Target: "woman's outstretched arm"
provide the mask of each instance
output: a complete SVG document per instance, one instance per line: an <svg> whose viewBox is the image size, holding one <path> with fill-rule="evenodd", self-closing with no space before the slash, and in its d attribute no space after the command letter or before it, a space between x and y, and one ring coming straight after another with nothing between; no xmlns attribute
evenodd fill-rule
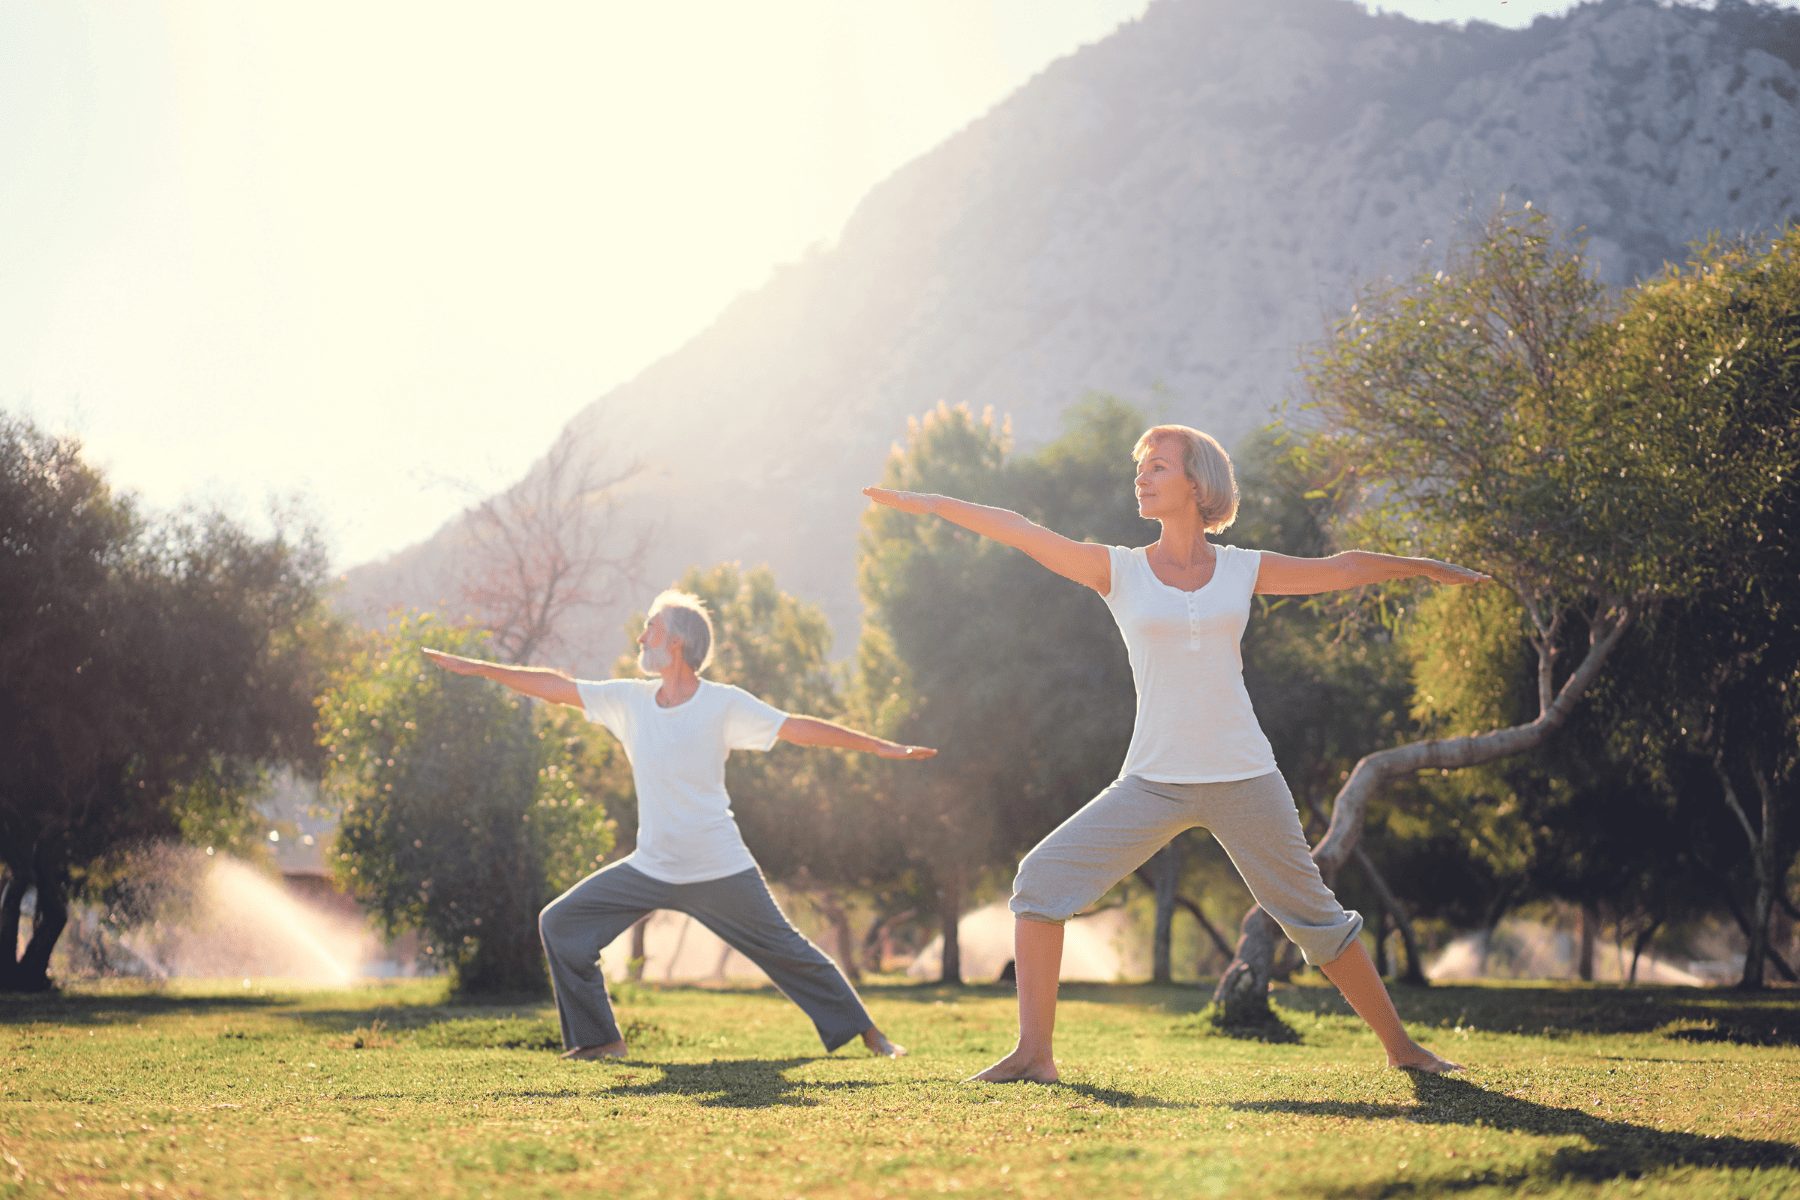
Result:
<svg viewBox="0 0 1800 1200"><path fill-rule="evenodd" d="M1302 558L1264 551L1254 591L1259 594L1307 595L1414 576L1423 576L1440 583L1465 584L1488 582L1492 578L1481 572L1431 559L1405 557L1358 550L1353 550L1322 558Z"/></svg>
<svg viewBox="0 0 1800 1200"><path fill-rule="evenodd" d="M535 667L514 667L452 654L432 649L423 649L424 655L436 665L454 673L484 677L531 697L576 708L584 708L576 682L558 670Z"/></svg>
<svg viewBox="0 0 1800 1200"><path fill-rule="evenodd" d="M966 502L945 496L892 490L873 486L864 488L862 493L877 503L905 512L934 514L1001 543L1022 550L1045 567L1076 582L1089 586L1104 596L1110 592L1110 559L1106 547L1097 544L1074 541L1035 523L1013 511Z"/></svg>
<svg viewBox="0 0 1800 1200"><path fill-rule="evenodd" d="M868 752L890 759L921 759L934 756L938 751L931 748L898 744L818 718L803 716L789 716L776 734L780 739L802 746L820 746Z"/></svg>

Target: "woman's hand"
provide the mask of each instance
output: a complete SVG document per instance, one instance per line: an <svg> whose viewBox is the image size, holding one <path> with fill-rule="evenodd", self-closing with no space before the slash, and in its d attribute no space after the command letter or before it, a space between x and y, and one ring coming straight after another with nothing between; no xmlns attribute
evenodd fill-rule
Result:
<svg viewBox="0 0 1800 1200"><path fill-rule="evenodd" d="M912 514L932 514L1021 551L1052 571L1107 595L1111 585L1110 557L1106 546L1074 541L1042 527L1013 511L975 504L950 497L869 486L862 493L876 503Z"/></svg>
<svg viewBox="0 0 1800 1200"><path fill-rule="evenodd" d="M1417 573L1436 582L1457 585L1491 582L1492 577L1484 573L1465 567L1436 560L1424 560L1424 564Z"/></svg>
<svg viewBox="0 0 1800 1200"><path fill-rule="evenodd" d="M455 673L465 675L479 675L484 673L482 669L486 664L480 661L429 648L422 648L422 653L437 666Z"/></svg>
<svg viewBox="0 0 1800 1200"><path fill-rule="evenodd" d="M890 743L873 751L877 756L890 759L923 759L935 756L939 752L935 749L919 746L902 745Z"/></svg>
<svg viewBox="0 0 1800 1200"><path fill-rule="evenodd" d="M907 491L899 491L873 486L863 488L863 494L876 503L905 512L919 514L926 514L936 511L935 497Z"/></svg>

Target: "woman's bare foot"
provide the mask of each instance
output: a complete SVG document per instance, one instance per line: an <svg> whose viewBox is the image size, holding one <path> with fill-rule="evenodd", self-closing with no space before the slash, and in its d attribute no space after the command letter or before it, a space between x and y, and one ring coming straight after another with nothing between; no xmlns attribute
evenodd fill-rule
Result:
<svg viewBox="0 0 1800 1200"><path fill-rule="evenodd" d="M563 1060L580 1061L587 1061L605 1058L622 1059L627 1056L626 1043L622 1040L602 1046L580 1047L567 1051L560 1056Z"/></svg>
<svg viewBox="0 0 1800 1200"><path fill-rule="evenodd" d="M1027 1055L1016 1049L1013 1052L983 1071L969 1078L965 1082L990 1082L1001 1083L1026 1082L1055 1083L1060 1079L1053 1057Z"/></svg>
<svg viewBox="0 0 1800 1200"><path fill-rule="evenodd" d="M903 1057L909 1055L906 1048L891 1041L876 1027L872 1026L861 1035L863 1043L875 1055L885 1057Z"/></svg>
<svg viewBox="0 0 1800 1200"><path fill-rule="evenodd" d="M1442 1058L1413 1042L1409 1050L1397 1055L1389 1054L1389 1065L1393 1068L1419 1071L1425 1073L1439 1074L1464 1070L1461 1065Z"/></svg>

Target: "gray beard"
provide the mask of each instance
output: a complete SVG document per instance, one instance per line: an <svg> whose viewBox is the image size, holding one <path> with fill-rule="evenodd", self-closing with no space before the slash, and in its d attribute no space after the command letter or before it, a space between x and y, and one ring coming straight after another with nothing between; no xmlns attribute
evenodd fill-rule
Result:
<svg viewBox="0 0 1800 1200"><path fill-rule="evenodd" d="M638 668L647 675L658 675L673 664L673 653L666 644L660 647L642 646L637 661Z"/></svg>

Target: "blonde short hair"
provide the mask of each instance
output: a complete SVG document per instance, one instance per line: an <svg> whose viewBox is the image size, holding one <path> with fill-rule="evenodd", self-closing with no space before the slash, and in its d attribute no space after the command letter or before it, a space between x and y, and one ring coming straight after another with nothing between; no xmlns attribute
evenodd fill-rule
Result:
<svg viewBox="0 0 1800 1200"><path fill-rule="evenodd" d="M1158 441L1166 438L1181 440L1184 448L1182 459L1185 476L1196 485L1198 510L1206 533L1218 533L1229 527L1235 520L1239 502L1239 494L1230 457L1218 441L1208 434L1186 426L1167 424L1153 427L1144 433L1132 450L1133 463L1140 463Z"/></svg>
<svg viewBox="0 0 1800 1200"><path fill-rule="evenodd" d="M652 604L645 621L663 613L665 633L680 639L682 658L695 673L703 671L712 659L714 634L710 615L703 600L692 593L671 589L658 594Z"/></svg>

